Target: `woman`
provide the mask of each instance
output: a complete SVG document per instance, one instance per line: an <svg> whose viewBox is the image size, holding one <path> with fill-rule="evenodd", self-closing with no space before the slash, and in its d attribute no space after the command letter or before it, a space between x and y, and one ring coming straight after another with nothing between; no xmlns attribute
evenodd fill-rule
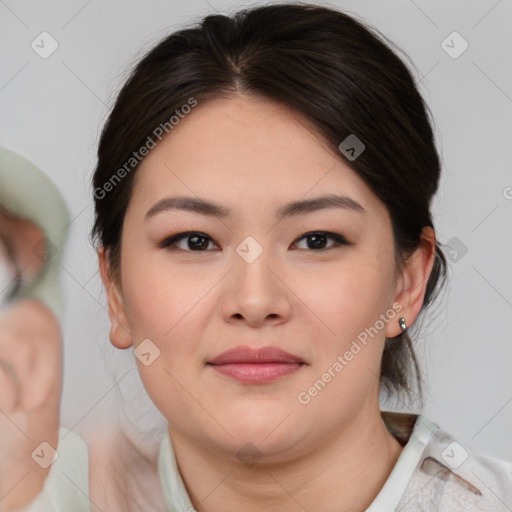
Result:
<svg viewBox="0 0 512 512"><path fill-rule="evenodd" d="M122 89L102 133L93 181L96 215L93 231L111 319L110 340L117 349L133 348L141 378L149 395L169 424L154 466L132 451L118 451L112 487L100 480L98 462L92 458L89 486L92 510L248 511L337 510L504 510L512 501L512 464L468 451L434 423L422 416L380 411L380 390L406 394L422 388L412 345L407 330L434 298L445 275L445 259L436 237L429 207L439 184L440 165L426 108L406 67L377 34L343 13L312 5L282 4L245 10L232 17L208 15L199 26L177 32L164 39L141 60Z"/></svg>

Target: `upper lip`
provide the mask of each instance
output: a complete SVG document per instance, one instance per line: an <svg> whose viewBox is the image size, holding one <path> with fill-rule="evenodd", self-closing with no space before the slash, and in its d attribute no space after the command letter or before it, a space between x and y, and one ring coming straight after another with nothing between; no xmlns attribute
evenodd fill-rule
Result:
<svg viewBox="0 0 512 512"><path fill-rule="evenodd" d="M218 365L234 363L303 363L302 359L274 346L268 346L256 349L246 346L239 346L222 353L208 362L209 364Z"/></svg>

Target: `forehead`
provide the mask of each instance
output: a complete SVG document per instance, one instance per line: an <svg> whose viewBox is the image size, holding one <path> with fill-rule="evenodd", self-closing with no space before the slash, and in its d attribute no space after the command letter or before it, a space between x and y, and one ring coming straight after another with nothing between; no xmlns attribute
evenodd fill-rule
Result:
<svg viewBox="0 0 512 512"><path fill-rule="evenodd" d="M269 202L283 203L303 197L337 193L351 196L366 208L372 208L379 202L366 184L339 155L335 154L308 119L280 104L260 99L237 96L212 99L198 105L176 125L170 132L143 160L137 172L134 192L156 201L166 193L177 193L203 197L214 196L226 204L244 204L256 211Z"/></svg>

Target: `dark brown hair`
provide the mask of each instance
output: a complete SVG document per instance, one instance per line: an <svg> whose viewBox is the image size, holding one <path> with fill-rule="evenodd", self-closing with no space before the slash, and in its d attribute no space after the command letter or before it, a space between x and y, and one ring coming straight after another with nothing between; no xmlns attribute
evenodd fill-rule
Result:
<svg viewBox="0 0 512 512"><path fill-rule="evenodd" d="M440 179L440 165L427 108L408 68L392 49L392 44L376 30L339 11L315 5L292 3L261 6L240 11L231 16L209 15L196 25L173 33L154 46L136 65L121 90L102 132L99 144L97 165L93 178L96 216L91 238L107 250L113 275L118 275L121 233L126 210L130 200L137 163L133 159L134 152L155 138L155 129L165 123L192 99L200 103L217 96L239 93L270 99L290 107L310 120L329 145L366 183L388 209L393 227L398 267L418 247L422 227L433 226L430 207ZM412 387L411 375L414 366L419 393L421 399L421 377L411 341L406 332L393 339L386 339L380 378L382 389L411 395ZM437 243L434 267L428 282L423 308L432 302L446 276L446 259ZM337 149L340 144L351 133L364 143L365 149L356 160L350 160Z"/></svg>

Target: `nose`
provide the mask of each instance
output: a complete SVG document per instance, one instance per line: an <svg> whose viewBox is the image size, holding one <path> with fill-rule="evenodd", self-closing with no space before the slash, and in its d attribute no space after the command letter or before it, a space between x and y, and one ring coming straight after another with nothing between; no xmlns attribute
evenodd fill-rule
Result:
<svg viewBox="0 0 512 512"><path fill-rule="evenodd" d="M235 253L233 257L233 266L223 283L222 312L225 322L245 322L252 327L259 327L266 322L276 325L287 321L291 313L293 293L286 283L287 278L284 268L279 263L276 258L272 258L271 251L264 250L254 259L245 257L243 252Z"/></svg>

